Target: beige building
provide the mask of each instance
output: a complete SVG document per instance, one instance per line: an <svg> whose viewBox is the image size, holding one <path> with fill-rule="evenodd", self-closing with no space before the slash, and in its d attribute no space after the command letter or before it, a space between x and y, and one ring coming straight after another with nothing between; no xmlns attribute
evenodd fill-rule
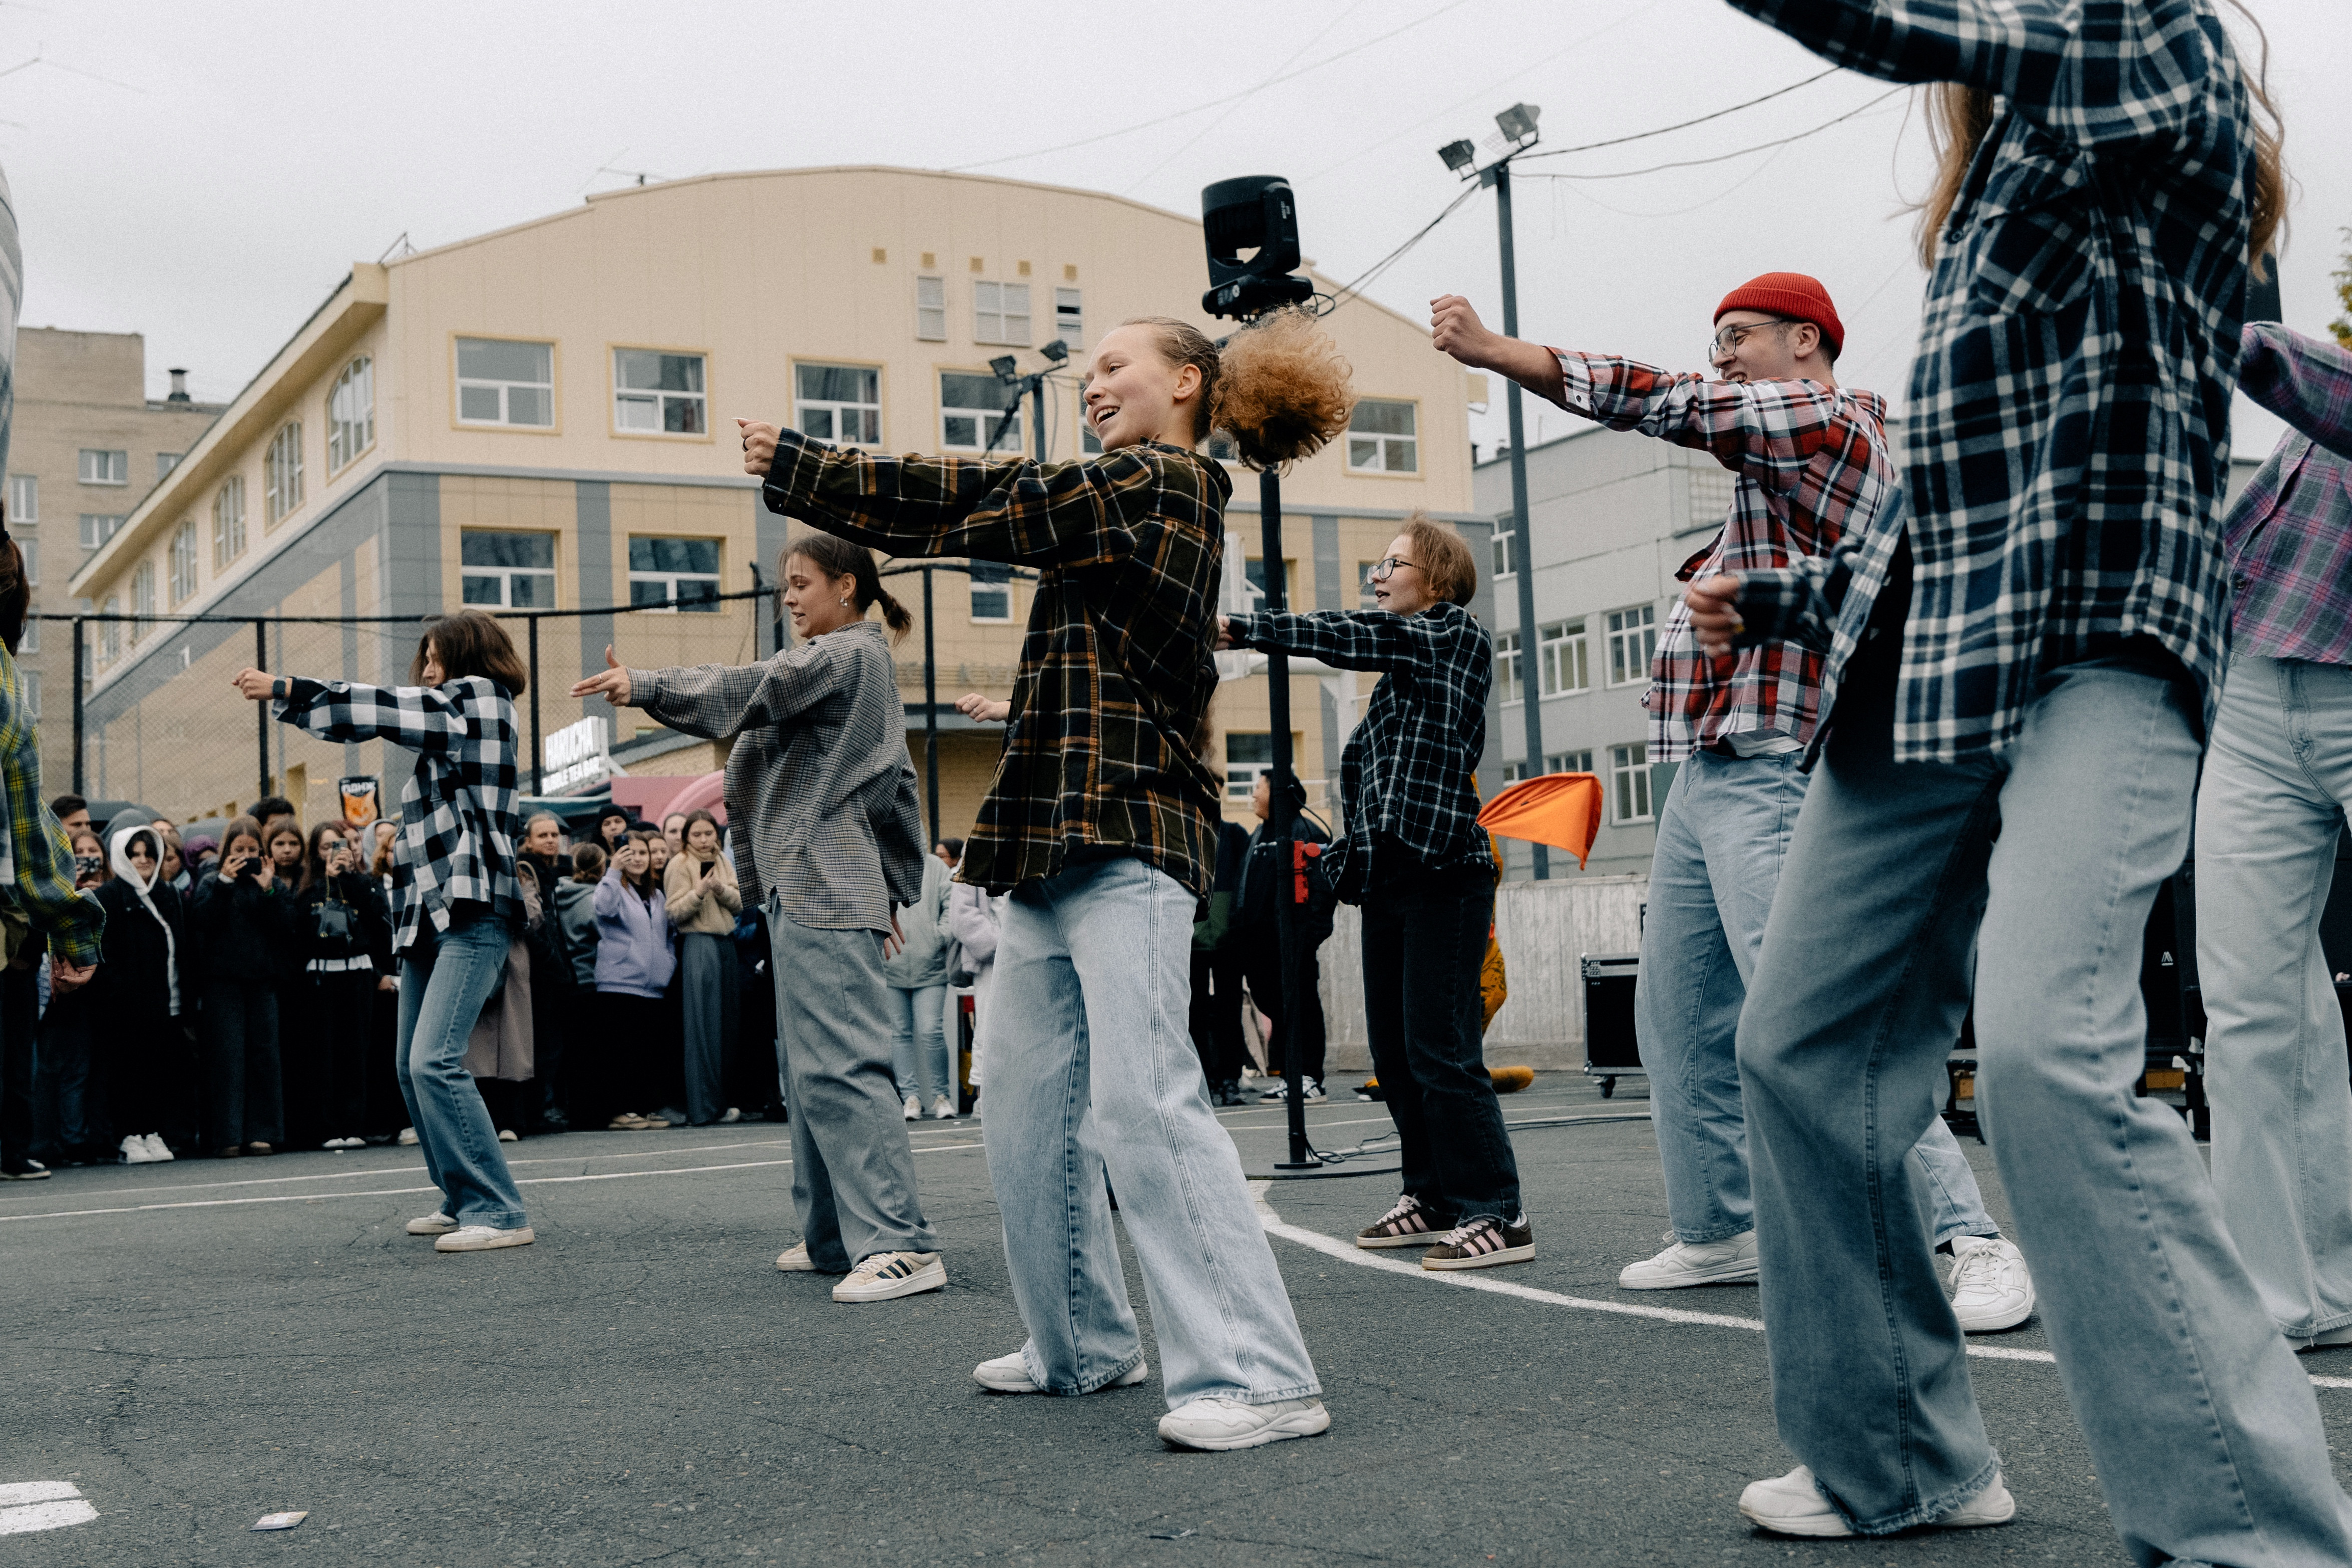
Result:
<svg viewBox="0 0 2352 1568"><path fill-rule="evenodd" d="M36 613L68 614L78 607L66 587L79 566L121 526L155 483L169 473L218 411L220 405L194 404L184 390L184 371L173 371L173 391L161 401L147 397L142 335L23 328L17 333L6 496L7 525L26 553ZM44 788L52 797L72 787L70 627L63 623L29 620L19 658L36 717L42 720Z"/></svg>
<svg viewBox="0 0 2352 1568"><path fill-rule="evenodd" d="M523 717L549 735L583 713L562 691L612 644L635 666L753 658L773 649L771 612L757 601L706 602L772 575L788 531L741 471L731 419L754 416L887 451L1035 451L1033 405L1013 412L991 362L1008 355L1020 374L1053 369L1043 344L1071 350L1045 388L1045 447L1057 460L1082 453L1076 374L1104 331L1134 314L1198 315L1205 277L1198 222L1110 195L997 179L881 168L834 168L711 176L604 194L570 211L351 273L74 578L70 592L126 613L310 617L269 628L270 668L327 678L402 679L424 616L467 605L537 613L540 680ZM1365 400L1355 434L1286 478L1285 568L1296 606L1355 606L1361 573L1415 507L1462 522L1485 560L1488 522L1474 519L1465 401L1484 391L1429 346L1423 324L1354 300L1328 318ZM88 713L92 787L191 816L252 801L261 786L255 719L226 681L256 655L253 627L206 621L96 633ZM995 763L997 733L976 731L949 706L963 691L1009 692L1031 590L1024 581L935 575L943 829L967 828ZM269 781L318 814L340 774L404 773L375 746L335 748L270 725ZM1370 685L1309 670L1292 683L1302 775L1336 780L1339 744ZM1243 798L1267 747L1265 682L1237 679L1220 697L1218 741ZM715 751L625 713L614 752L632 774L692 774L717 765ZM1235 468L1231 593L1239 603L1259 559L1256 478ZM923 648L920 626L899 649L901 688L920 765ZM920 616L921 577L887 579Z"/></svg>

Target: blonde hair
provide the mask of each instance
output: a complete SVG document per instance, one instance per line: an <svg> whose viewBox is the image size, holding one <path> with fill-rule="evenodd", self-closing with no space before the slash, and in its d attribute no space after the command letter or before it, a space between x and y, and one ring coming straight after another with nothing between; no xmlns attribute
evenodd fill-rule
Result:
<svg viewBox="0 0 2352 1568"><path fill-rule="evenodd" d="M1983 89L1940 81L1927 87L1926 117L1937 173L1927 197L1917 204L1917 243L1922 265L1933 268L1940 238L1978 152L1992 123L1994 95ZM2253 29L2259 47L2256 72L2243 82L2254 107L2252 124L2256 165L2253 189L2248 194L2250 264L2255 279L2268 277L2263 263L2284 222L2287 178L2283 157L2284 124L2268 87L2269 47L2265 29L2240 0L2228 0Z"/></svg>
<svg viewBox="0 0 2352 1568"><path fill-rule="evenodd" d="M1233 436L1242 464L1253 469L1279 468L1318 451L1345 429L1355 405L1351 367L1308 311L1291 307L1272 312L1238 331L1220 346L1191 324L1170 317L1136 317L1120 324L1152 328L1161 354L1173 366L1193 365L1202 374L1201 391L1193 405L1193 441L1197 444L1220 428Z"/></svg>

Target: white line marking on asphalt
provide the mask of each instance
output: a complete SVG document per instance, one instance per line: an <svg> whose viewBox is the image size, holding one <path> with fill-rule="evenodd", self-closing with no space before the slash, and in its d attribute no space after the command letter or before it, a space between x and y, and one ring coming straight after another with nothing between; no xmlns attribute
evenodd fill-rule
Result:
<svg viewBox="0 0 2352 1568"><path fill-rule="evenodd" d="M1268 1202L1271 1181L1250 1182L1262 1226L1270 1233L1343 1262L1430 1281L1508 1296L1550 1305L1685 1324L1762 1331L1766 1326L1759 1319L1575 1297L1464 1271L1433 1271L1356 1247L1352 1243L1285 1222ZM1970 1344L1967 1354L1980 1359L2054 1364L2053 1352ZM2314 1375L2309 1380L2319 1388L2352 1388L2352 1378Z"/></svg>
<svg viewBox="0 0 2352 1568"><path fill-rule="evenodd" d="M0 1484L0 1535L35 1532L57 1529L89 1521L98 1517L96 1509L80 1496L75 1484L64 1480Z"/></svg>

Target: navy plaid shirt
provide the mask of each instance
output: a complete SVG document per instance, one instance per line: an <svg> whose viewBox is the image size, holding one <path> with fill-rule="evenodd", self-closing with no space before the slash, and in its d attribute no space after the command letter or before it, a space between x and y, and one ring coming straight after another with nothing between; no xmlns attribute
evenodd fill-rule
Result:
<svg viewBox="0 0 2352 1568"><path fill-rule="evenodd" d="M1490 634L1463 607L1444 602L1410 617L1383 611L1240 614L1227 618L1233 640L1255 648L1315 658L1334 668L1381 673L1363 720L1351 732L1341 759L1341 806L1345 829L1332 876L1344 899L1359 902L1370 875L1377 836L1390 837L1430 866L1493 865L1488 840L1476 823L1479 803L1472 774L1485 747L1486 705L1494 668Z"/></svg>
<svg viewBox="0 0 2352 1568"><path fill-rule="evenodd" d="M380 739L419 753L415 770L401 792L401 830L394 842L394 900L398 913L394 949L403 952L415 941L422 919L429 916L438 932L447 931L455 901L480 901L520 924L526 915L517 875L519 735L514 708L507 693L486 677L458 678L434 688L393 688L291 678L276 716L320 739L343 742Z"/></svg>
<svg viewBox="0 0 2352 1568"><path fill-rule="evenodd" d="M1848 68L1898 81L1964 83L1996 93L1994 118L1942 232L1902 427L1916 586L1903 647L1895 739L1897 760L1949 762L2004 747L2020 731L2042 672L2147 637L2176 656L2204 689L2209 720L2226 645L2226 580L2216 515L2228 464L2228 418L2245 287L2253 142L2238 62L2208 0L1734 0L1730 3Z"/></svg>

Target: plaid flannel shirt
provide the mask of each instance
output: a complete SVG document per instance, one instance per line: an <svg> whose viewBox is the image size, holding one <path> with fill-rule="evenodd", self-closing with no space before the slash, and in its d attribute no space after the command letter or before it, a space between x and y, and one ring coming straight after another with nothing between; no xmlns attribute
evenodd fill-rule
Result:
<svg viewBox="0 0 2352 1568"><path fill-rule="evenodd" d="M1868 524L1895 482L1884 429L1885 400L1876 395L1799 380L1738 383L1669 373L1628 360L1554 351L1562 370L1562 406L1612 429L1632 431L1706 452L1738 478L1726 524L1713 542L1685 563L1676 577L1786 568L1795 558L1825 555L1849 527ZM1822 654L1781 641L1747 647L1726 659L1712 659L1697 647L1686 603L1677 596L1654 656L1651 688L1643 700L1651 715L1650 761L1677 761L1735 736L1780 735L1809 744L1821 719Z"/></svg>
<svg viewBox="0 0 2352 1568"><path fill-rule="evenodd" d="M1486 703L1493 674L1492 639L1486 628L1460 605L1444 602L1412 616L1374 612L1265 613L1228 616L1231 637L1244 646L1316 658L1335 668L1379 672L1382 677L1342 753L1341 804L1346 835L1338 847L1332 879L1349 901L1359 901L1371 874L1376 837L1387 834L1430 866L1492 865L1488 838L1475 825L1480 805L1472 773L1485 748Z"/></svg>
<svg viewBox="0 0 2352 1568"><path fill-rule="evenodd" d="M1961 82L1996 93L1994 118L1942 232L1902 430L1916 582L1900 665L1895 737L1897 760L1949 762L2004 747L2021 730L2041 672L2147 637L2177 657L2203 687L2209 720L2226 638L2224 570L2214 515L2227 469L2228 416L2245 288L2253 143L2237 60L2210 0L1730 0L1843 67L1901 82Z"/></svg>
<svg viewBox="0 0 2352 1568"><path fill-rule="evenodd" d="M1150 443L1075 462L884 456L832 447L785 428L762 491L769 509L894 555L964 557L1039 569L999 768L969 839L958 879L1000 893L1094 855L1133 854L1206 899L1213 878L1219 784L1193 750L1217 681L1212 649L1230 480L1219 466L1177 447Z"/></svg>
<svg viewBox="0 0 2352 1568"><path fill-rule="evenodd" d="M37 729L26 718L25 685L14 658L0 646L0 790L5 790L8 836L0 847L0 886L11 904L28 918L35 932L46 933L53 956L83 966L100 962L105 912L92 893L76 890L76 869L66 834L42 795Z"/></svg>
<svg viewBox="0 0 2352 1568"><path fill-rule="evenodd" d="M824 634L755 664L630 671L632 702L673 729L715 740L733 739L723 779L729 819L750 839L750 866L738 871L747 907L756 908L772 892L786 918L809 929L890 931L891 906L912 906L920 895L928 856L890 647L882 626L867 619Z"/></svg>
<svg viewBox="0 0 2352 1568"><path fill-rule="evenodd" d="M2293 426L2250 483L2225 521L2223 546L2232 571L2231 646L2234 652L2337 665L2352 664L2352 352L2294 332L2275 322L2249 322L2243 330L2241 391Z"/></svg>
<svg viewBox="0 0 2352 1568"><path fill-rule="evenodd" d="M384 687L292 678L276 709L278 719L320 739L346 743L378 739L417 752L415 767L401 792L401 830L394 842L395 951L405 951L427 917L438 932L448 930L455 901L480 901L520 926L527 913L517 876L519 740L514 707L506 692L485 677L452 679L438 687Z"/></svg>

